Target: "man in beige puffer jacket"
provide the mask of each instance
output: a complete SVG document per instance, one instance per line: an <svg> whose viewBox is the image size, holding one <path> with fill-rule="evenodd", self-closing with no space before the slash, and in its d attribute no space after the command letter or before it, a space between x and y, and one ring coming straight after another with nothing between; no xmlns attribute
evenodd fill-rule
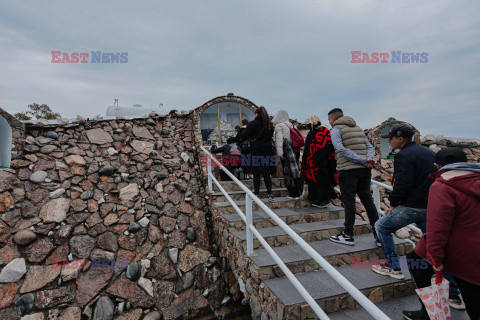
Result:
<svg viewBox="0 0 480 320"><path fill-rule="evenodd" d="M339 176L339 183L341 194L341 199L345 208L345 219L344 230L340 235L330 237L331 241L343 244L351 245L355 244L353 237L356 211L355 202L355 195L358 195L367 212L377 245L380 246L374 226L379 217L370 191L371 183L371 171L374 161L375 149L368 140L363 130L358 126L353 118L344 115L341 109L337 108L331 110L328 114L328 120L332 126L331 135L332 143L336 152L337 167Z"/></svg>

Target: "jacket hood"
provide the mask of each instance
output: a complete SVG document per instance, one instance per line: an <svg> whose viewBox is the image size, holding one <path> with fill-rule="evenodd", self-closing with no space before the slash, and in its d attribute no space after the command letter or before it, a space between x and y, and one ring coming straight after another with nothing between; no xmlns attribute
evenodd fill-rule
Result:
<svg viewBox="0 0 480 320"><path fill-rule="evenodd" d="M348 116L344 116L334 121L333 126L340 125L346 125L351 127L355 127L356 125L356 123L354 119Z"/></svg>
<svg viewBox="0 0 480 320"><path fill-rule="evenodd" d="M473 172L480 173L480 164L469 163L465 162L458 162L460 163L455 163L447 165L441 168L441 170L457 170L468 171Z"/></svg>
<svg viewBox="0 0 480 320"><path fill-rule="evenodd" d="M480 164L462 163L454 163L443 167L438 171L432 174L431 177L435 179L435 181L446 184L451 187L456 189L463 193L480 200Z"/></svg>
<svg viewBox="0 0 480 320"><path fill-rule="evenodd" d="M275 125L284 122L289 122L290 120L288 113L286 110L282 110L278 111L272 120L272 123Z"/></svg>

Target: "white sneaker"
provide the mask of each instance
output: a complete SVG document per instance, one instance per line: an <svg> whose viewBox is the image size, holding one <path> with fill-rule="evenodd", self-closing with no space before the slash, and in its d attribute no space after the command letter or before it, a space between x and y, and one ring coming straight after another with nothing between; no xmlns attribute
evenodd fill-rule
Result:
<svg viewBox="0 0 480 320"><path fill-rule="evenodd" d="M374 272L381 275L389 276L393 278L401 280L405 278L405 277L401 271L397 270L395 270L386 266L378 265L372 265L371 267Z"/></svg>
<svg viewBox="0 0 480 320"><path fill-rule="evenodd" d="M297 197L287 196L288 199L293 200L299 200L300 198L301 197Z"/></svg>
<svg viewBox="0 0 480 320"><path fill-rule="evenodd" d="M340 235L336 236L331 236L329 239L333 242L348 245L352 246L356 244L355 243L353 237L347 235L342 232Z"/></svg>
<svg viewBox="0 0 480 320"><path fill-rule="evenodd" d="M450 306L451 307L455 309L461 310L465 310L466 308L461 298L459 297L457 298L449 298L448 302Z"/></svg>

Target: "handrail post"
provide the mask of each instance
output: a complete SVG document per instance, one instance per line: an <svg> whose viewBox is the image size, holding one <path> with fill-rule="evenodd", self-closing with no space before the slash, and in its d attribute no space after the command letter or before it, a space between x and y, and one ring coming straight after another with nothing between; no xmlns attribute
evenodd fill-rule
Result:
<svg viewBox="0 0 480 320"><path fill-rule="evenodd" d="M247 250L247 255L250 255L249 256L253 254L253 236L252 232L250 228L253 222L252 215L252 199L247 193L245 199L246 199L245 203L246 211L246 230Z"/></svg>
<svg viewBox="0 0 480 320"><path fill-rule="evenodd" d="M207 154L208 159L207 162L207 167L208 185L208 189L209 193L211 193L213 192L212 179L212 169L211 171L212 162L211 155L209 154Z"/></svg>
<svg viewBox="0 0 480 320"><path fill-rule="evenodd" d="M372 187L373 191L373 197L374 203L376 207L377 211L379 214L380 215L381 208L380 203L380 192L379 185L373 183Z"/></svg>

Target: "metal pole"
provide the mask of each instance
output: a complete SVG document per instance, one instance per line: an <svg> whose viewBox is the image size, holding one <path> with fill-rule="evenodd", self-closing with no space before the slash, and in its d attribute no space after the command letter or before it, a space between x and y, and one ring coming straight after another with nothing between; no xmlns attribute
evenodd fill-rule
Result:
<svg viewBox="0 0 480 320"><path fill-rule="evenodd" d="M209 193L211 193L213 192L212 179L212 175L211 164L212 166L211 155L209 154L207 154L208 158L207 165L207 169L208 183L208 187Z"/></svg>
<svg viewBox="0 0 480 320"><path fill-rule="evenodd" d="M373 197L374 203L377 209L377 211L379 214L380 216L380 209L381 211L380 202L380 194L379 185L375 184L372 185L373 193Z"/></svg>
<svg viewBox="0 0 480 320"><path fill-rule="evenodd" d="M247 255L250 255L249 256L253 254L253 235L251 230L250 227L253 223L252 222L252 199L247 193L246 196L246 201L245 205L246 209L246 229L247 249Z"/></svg>

